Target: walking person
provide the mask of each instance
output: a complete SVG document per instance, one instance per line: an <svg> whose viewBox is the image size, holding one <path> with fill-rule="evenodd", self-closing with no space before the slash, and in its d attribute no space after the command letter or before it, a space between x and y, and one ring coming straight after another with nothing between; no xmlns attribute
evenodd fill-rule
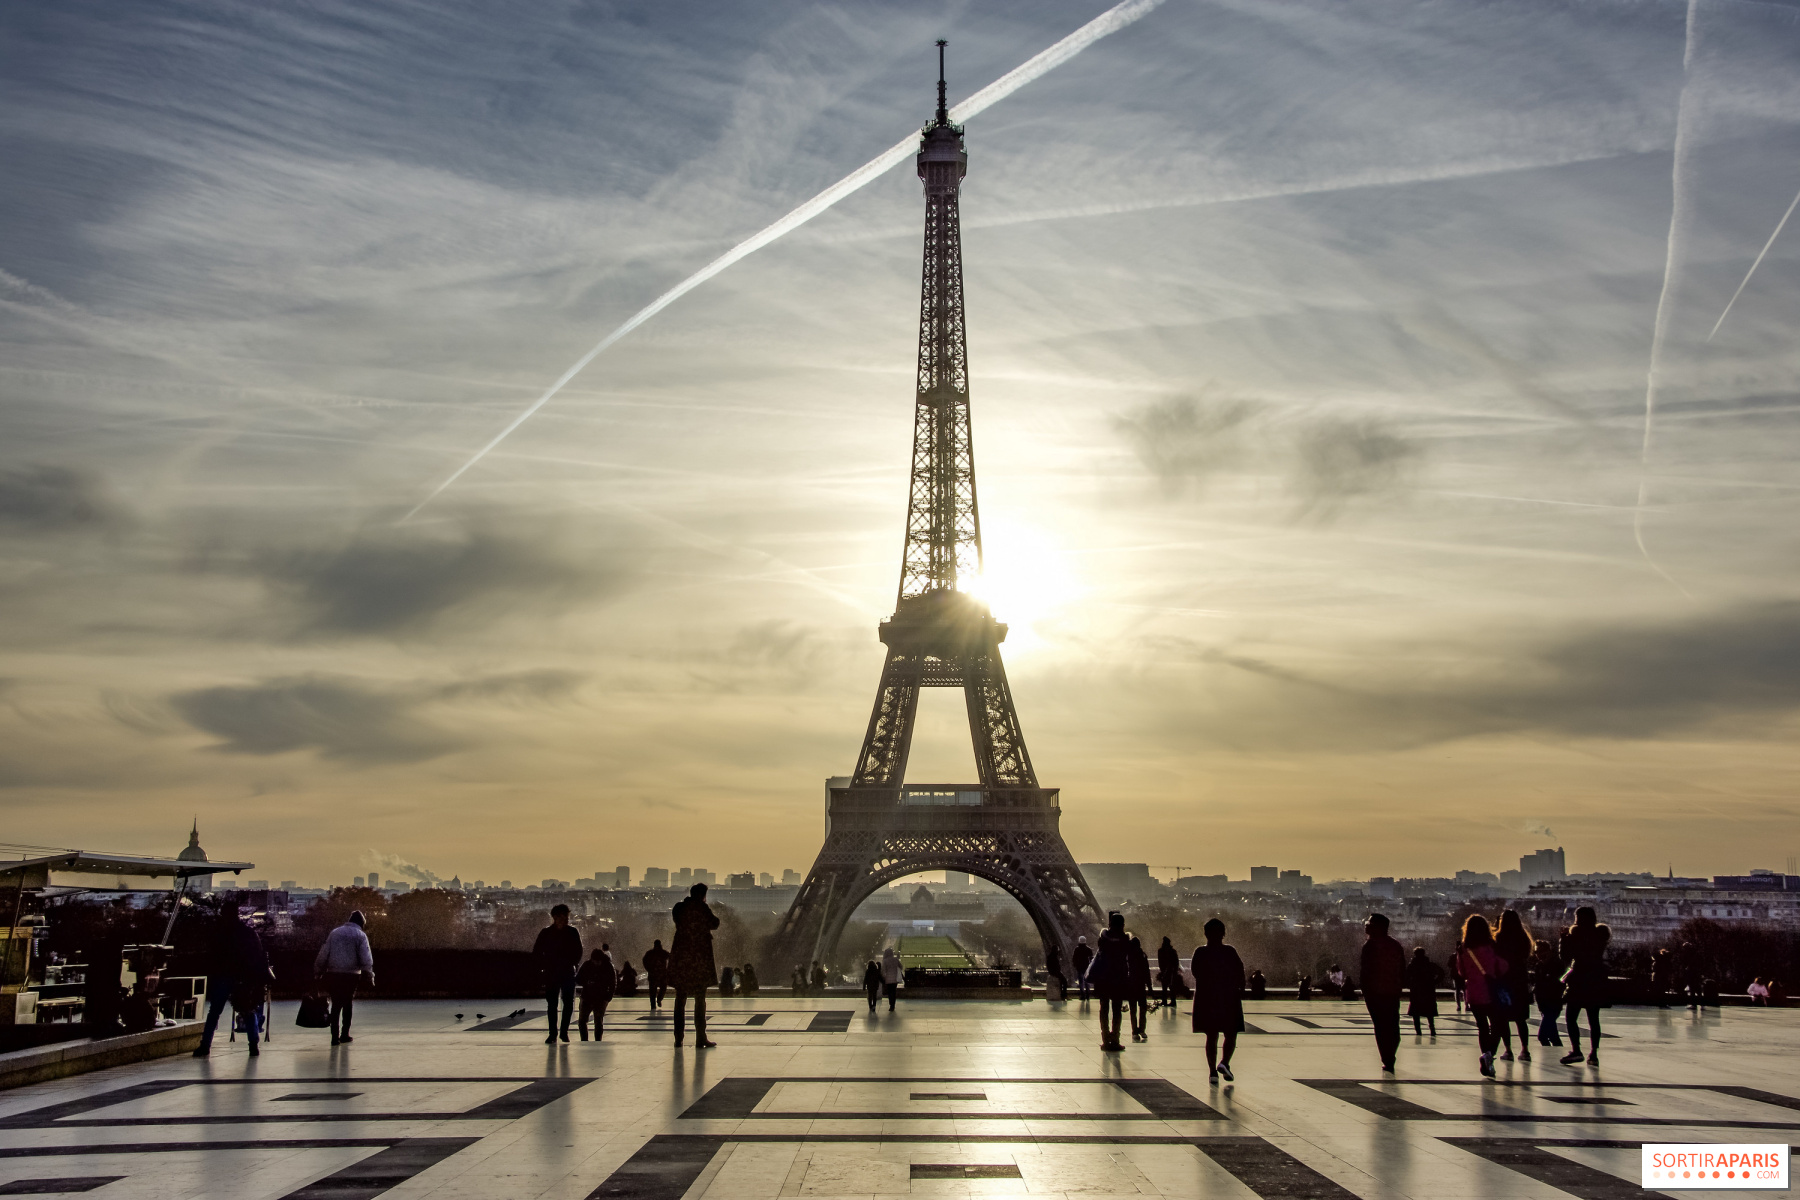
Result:
<svg viewBox="0 0 1800 1200"><path fill-rule="evenodd" d="M1558 1019L1563 1010L1565 991L1562 975L1564 966L1553 944L1547 940L1537 943L1533 959L1531 978L1534 998L1541 1015L1538 1032L1538 1043L1543 1046L1559 1046L1563 1044L1558 1028Z"/></svg>
<svg viewBox="0 0 1800 1200"><path fill-rule="evenodd" d="M670 956L669 951L664 948L660 939L655 939L652 948L641 956L648 989L651 1012L663 1008L667 989L667 975Z"/></svg>
<svg viewBox="0 0 1800 1200"><path fill-rule="evenodd" d="M1477 1023L1481 1075L1495 1077L1493 1059L1500 1040L1495 1023L1498 1018L1495 994L1501 977L1507 969L1506 961L1499 956L1494 947L1491 927L1484 916L1472 913L1465 922L1456 963L1464 978L1468 1010L1474 1015Z"/></svg>
<svg viewBox="0 0 1800 1200"><path fill-rule="evenodd" d="M1206 1035L1205 1050L1211 1084L1218 1085L1221 1075L1228 1083L1234 1079L1230 1064L1239 1034L1244 1028L1242 997L1245 986L1244 967L1236 949L1224 943L1225 924L1215 916L1202 927L1206 943L1194 951L1190 965L1194 980L1193 1031Z"/></svg>
<svg viewBox="0 0 1800 1200"><path fill-rule="evenodd" d="M1444 975L1444 970L1429 958L1423 946L1415 948L1406 970L1409 999L1407 1014L1413 1021L1416 1038L1423 1036L1421 1021L1429 1022L1431 1037L1436 1038L1435 1019L1437 1012L1436 988Z"/></svg>
<svg viewBox="0 0 1800 1200"><path fill-rule="evenodd" d="M1087 974L1094 955L1086 936L1080 936L1071 955L1071 962L1076 975L1079 1000L1085 1004L1089 999L1090 987Z"/></svg>
<svg viewBox="0 0 1800 1200"><path fill-rule="evenodd" d="M549 1026L545 1044L553 1044L559 1039L558 1002L560 998L562 1007L560 1041L569 1042L569 1027L575 1016L576 977L582 962L582 946L579 932L569 923L570 911L566 904L558 904L551 909L552 923L540 931L534 944L533 953L543 974Z"/></svg>
<svg viewBox="0 0 1800 1200"><path fill-rule="evenodd" d="M707 885L697 882L690 889L689 896L675 905L672 914L676 927L670 951L669 980L675 990L675 1014L674 1045L683 1045L686 1010L690 997L694 1004L694 1024L697 1048L711 1048L716 1045L705 1036L705 991L718 977L713 955L712 932L720 926L720 920L706 903Z"/></svg>
<svg viewBox="0 0 1800 1200"><path fill-rule="evenodd" d="M1173 1009L1182 984L1179 952L1173 945L1170 937L1164 936L1157 952L1159 981L1162 988L1159 1007Z"/></svg>
<svg viewBox="0 0 1800 1200"><path fill-rule="evenodd" d="M874 1014L879 999L883 980L881 968L875 960L869 960L866 965L863 981L869 1011Z"/></svg>
<svg viewBox="0 0 1800 1200"><path fill-rule="evenodd" d="M1148 956L1139 938L1134 935L1129 940L1130 985L1128 999L1131 1029L1134 1042L1147 1042L1147 1016L1152 980Z"/></svg>
<svg viewBox="0 0 1800 1200"><path fill-rule="evenodd" d="M828 985L828 976L826 970L819 961L815 960L812 967L810 982L815 995L824 995Z"/></svg>
<svg viewBox="0 0 1800 1200"><path fill-rule="evenodd" d="M236 900L226 900L220 908L209 953L209 976L207 980L207 1014L200 1043L193 1053L196 1058L208 1057L217 1027L227 1004L244 1016L250 1056L259 1056L260 1023L262 1002L273 976L266 950L255 930L240 919Z"/></svg>
<svg viewBox="0 0 1800 1200"><path fill-rule="evenodd" d="M1528 1038L1531 997L1528 981L1535 944L1517 911L1508 908L1502 913L1495 941L1495 950L1507 963L1501 1009L1497 1014L1504 1051L1501 1061L1513 1061L1511 1031L1516 1027L1520 1042L1518 1061L1531 1062Z"/></svg>
<svg viewBox="0 0 1800 1200"><path fill-rule="evenodd" d="M1119 912L1109 912L1107 930L1100 935L1097 949L1086 973L1098 1001L1103 1051L1123 1051L1119 1036L1124 1010L1131 986L1130 939L1124 929L1124 918Z"/></svg>
<svg viewBox="0 0 1800 1200"><path fill-rule="evenodd" d="M759 981L753 964L746 963L742 968L740 975L739 991L744 995L756 995L759 991Z"/></svg>
<svg viewBox="0 0 1800 1200"><path fill-rule="evenodd" d="M888 1002L888 1011L893 1012L903 973L900 958L891 946L883 949L881 964L881 975L883 992Z"/></svg>
<svg viewBox="0 0 1800 1200"><path fill-rule="evenodd" d="M352 1042L350 1032L354 999L359 983L365 981L372 988L374 984L374 971L371 947L365 932L366 919L360 910L353 910L345 921L331 931L314 960L314 976L323 981L330 1000L330 1016L333 1045Z"/></svg>
<svg viewBox="0 0 1800 1200"><path fill-rule="evenodd" d="M1365 941L1361 953L1360 969L1365 1006L1370 1016L1384 1073L1393 1073L1396 1069L1396 1057L1400 1039L1400 1000L1406 989L1406 955L1400 944L1388 934L1390 920L1384 913L1369 914L1365 922Z"/></svg>
<svg viewBox="0 0 1800 1200"><path fill-rule="evenodd" d="M1610 941L1610 927L1597 921L1597 911L1589 905L1577 909L1575 924L1564 931L1561 952L1568 963L1564 978L1566 1021L1571 1051L1559 1060L1567 1066L1581 1062L1580 1037L1577 1021L1579 1012L1586 1012L1591 1048L1586 1060L1589 1066L1599 1066L1598 1048L1601 1037L1600 1009L1606 1005L1607 976L1605 954Z"/></svg>
<svg viewBox="0 0 1800 1200"><path fill-rule="evenodd" d="M582 965L575 980L580 989L579 1027L581 1040L588 1041L588 1026L590 1013L593 1019L595 1041L602 1040L605 1012L616 992L617 978L610 958L604 947L593 951L589 960Z"/></svg>

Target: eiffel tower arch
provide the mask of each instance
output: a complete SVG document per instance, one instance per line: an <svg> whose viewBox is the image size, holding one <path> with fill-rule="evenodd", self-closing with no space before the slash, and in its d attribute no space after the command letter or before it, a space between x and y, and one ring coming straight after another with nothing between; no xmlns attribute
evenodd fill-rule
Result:
<svg viewBox="0 0 1800 1200"><path fill-rule="evenodd" d="M1057 951L1066 965L1077 936L1095 933L1103 916L1061 835L1059 789L1040 787L1025 744L999 650L1008 630L966 586L981 575L982 555L970 416L958 201L967 161L962 128L949 122L943 74L943 42L939 42L940 74L936 115L922 130L918 169L926 200L919 349L909 505L899 591L893 617L879 626L887 654L869 724L849 786L830 789L826 841L778 932L774 947L782 967L828 956L858 904L875 890L909 874L940 869L967 872L1000 886L1016 899L1034 922L1047 953ZM907 784L904 776L923 687L959 687L964 695L979 780L962 784Z"/></svg>

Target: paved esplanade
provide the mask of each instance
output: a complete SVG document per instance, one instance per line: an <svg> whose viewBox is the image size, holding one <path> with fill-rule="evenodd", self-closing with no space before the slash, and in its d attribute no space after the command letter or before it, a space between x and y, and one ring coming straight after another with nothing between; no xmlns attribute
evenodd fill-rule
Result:
<svg viewBox="0 0 1800 1200"><path fill-rule="evenodd" d="M1209 1088L1199 1037L1187 1032L1187 1014L1152 1013L1149 1044L1103 1055L1094 1022L1074 1004L919 1001L873 1015L852 995L802 999L772 996L718 1000L714 1051L678 1050L641 997L613 1004L605 1042L544 1046L541 1004L515 1025L499 1018L518 1003L364 1002L352 1045L331 1049L323 1032L294 1028L294 1005L278 1005L274 1040L257 1060L221 1038L211 1060L170 1059L0 1094L0 1195L90 1192L97 1197L279 1198L728 1198L924 1195L1523 1198L1636 1196L1641 1141L1789 1141L1800 1126L1800 1010L1609 1010L1602 1069L1569 1070L1547 1053L1530 1065L1502 1064L1495 1084L1476 1079L1474 1029L1460 1016L1442 1016L1437 1044L1403 1042L1398 1079L1382 1081L1361 1005L1332 1001L1251 1003L1234 1085Z"/></svg>

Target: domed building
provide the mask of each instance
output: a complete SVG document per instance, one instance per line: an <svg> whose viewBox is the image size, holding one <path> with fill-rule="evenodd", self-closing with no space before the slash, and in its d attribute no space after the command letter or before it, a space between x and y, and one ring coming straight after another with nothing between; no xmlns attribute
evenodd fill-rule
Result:
<svg viewBox="0 0 1800 1200"><path fill-rule="evenodd" d="M196 817L190 836L188 844L176 857L178 861L191 862L210 862L209 857L199 843ZM189 890L206 891L212 887L212 874L190 876L188 883Z"/></svg>

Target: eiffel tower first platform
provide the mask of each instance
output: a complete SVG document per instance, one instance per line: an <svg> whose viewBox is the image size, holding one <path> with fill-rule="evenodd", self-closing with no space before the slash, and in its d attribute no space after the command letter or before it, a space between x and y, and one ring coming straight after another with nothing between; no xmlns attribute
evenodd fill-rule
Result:
<svg viewBox="0 0 1800 1200"><path fill-rule="evenodd" d="M778 964L806 963L830 955L852 912L872 892L911 873L939 869L966 872L997 884L1019 901L1036 925L1047 955L1054 949L1066 965L1078 935L1094 935L1102 915L1060 833L1059 791L1039 786L1024 740L999 651L1008 628L962 586L980 576L982 553L972 448L958 205L959 187L968 167L962 128L949 122L943 75L943 42L939 42L940 74L936 117L924 127L917 163L925 194L925 224L916 402L908 516L896 610L878 632L888 651L870 721L849 786L830 789L826 841L775 938ZM979 783L908 786L905 773L921 687L960 687L964 692Z"/></svg>

